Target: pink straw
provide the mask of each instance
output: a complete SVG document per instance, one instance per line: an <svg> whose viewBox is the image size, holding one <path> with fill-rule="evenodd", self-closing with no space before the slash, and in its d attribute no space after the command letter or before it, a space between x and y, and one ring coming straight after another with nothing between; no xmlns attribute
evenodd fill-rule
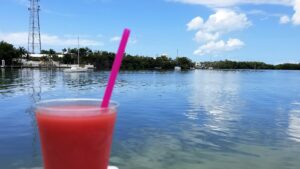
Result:
<svg viewBox="0 0 300 169"><path fill-rule="evenodd" d="M122 61L123 56L125 52L126 46L129 38L130 32L130 30L128 29L124 29L123 35L121 40L119 48L115 58L111 72L107 86L105 92L102 103L101 107L103 108L107 108L109 104L109 103L112 93L115 83L117 77Z"/></svg>

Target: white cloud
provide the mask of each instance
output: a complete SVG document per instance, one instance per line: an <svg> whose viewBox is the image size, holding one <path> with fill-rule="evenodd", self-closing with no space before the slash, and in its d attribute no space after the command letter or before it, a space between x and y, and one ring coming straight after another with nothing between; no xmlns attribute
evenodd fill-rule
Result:
<svg viewBox="0 0 300 169"><path fill-rule="evenodd" d="M129 40L129 43L134 44L138 43L138 40L136 39L132 39L134 40Z"/></svg>
<svg viewBox="0 0 300 169"><path fill-rule="evenodd" d="M11 43L17 45L23 45L27 44L28 40L28 33L24 32L8 33L1 33L0 31L0 41L3 41Z"/></svg>
<svg viewBox="0 0 300 169"><path fill-rule="evenodd" d="M290 22L291 21L289 16L285 15L283 16L281 16L279 22L281 24L286 24Z"/></svg>
<svg viewBox="0 0 300 169"><path fill-rule="evenodd" d="M187 25L187 29L188 31L192 30L196 30L201 28L203 26L204 22L204 20L200 17L199 16L195 18L190 21Z"/></svg>
<svg viewBox="0 0 300 169"><path fill-rule="evenodd" d="M232 51L240 48L244 46L245 44L241 40L237 39L230 39L226 42L222 40L221 40L217 42L212 41L205 44L201 46L196 50L194 52L195 55L201 55L199 56L211 54L216 54L228 51Z"/></svg>
<svg viewBox="0 0 300 169"><path fill-rule="evenodd" d="M279 24L285 24L290 22L294 24L295 25L300 25L300 0L169 0L169 1L185 3L190 4L199 5L203 5L212 8L229 8L236 7L240 5L250 4L251 5L276 5L289 6L293 7L295 12L292 17L286 16L279 16L280 18ZM255 13L253 14L257 14L269 16L274 16L278 17L278 14L271 14L260 11L253 11L259 13Z"/></svg>
<svg viewBox="0 0 300 169"><path fill-rule="evenodd" d="M300 25L300 0L294 0L293 4L294 12L293 16L289 17L291 16L285 15L281 16L280 19L279 23L282 24L292 23L292 24L296 25Z"/></svg>
<svg viewBox="0 0 300 169"><path fill-rule="evenodd" d="M230 39L227 41L227 45L228 49L227 50L235 49L236 48L241 48L239 47L244 46L244 42L240 41L242 40L236 39Z"/></svg>
<svg viewBox="0 0 300 169"><path fill-rule="evenodd" d="M242 30L250 26L251 24L247 17L244 13L239 13L235 11L228 9L217 9L215 13L209 16L206 22L199 16L191 20L187 25L187 30L197 30L194 39L197 42L201 44L199 48L193 52L196 55L206 55L224 52L230 51L241 48L245 44L241 40L232 38L227 41L221 40L222 35L227 34L233 32Z"/></svg>
<svg viewBox="0 0 300 169"><path fill-rule="evenodd" d="M228 33L234 31L241 30L251 25L251 23L248 19L246 15L242 13L238 13L232 10L226 9L218 9L215 14L209 16L209 17L205 24L204 29L209 32L213 32Z"/></svg>
<svg viewBox="0 0 300 169"><path fill-rule="evenodd" d="M214 14L210 15L206 22L204 22L202 18L198 16L190 21L187 25L187 30L196 30L198 29L202 32L196 33L201 35L206 34L206 35L211 34L212 36L218 34L222 34L240 30L244 29L250 26L251 24L246 15L242 13L238 13L232 10L226 9L218 9Z"/></svg>
<svg viewBox="0 0 300 169"><path fill-rule="evenodd" d="M249 15L255 15L269 17L280 17L285 15L281 13L279 13L273 12L273 13L262 10L254 9L244 12Z"/></svg>
<svg viewBox="0 0 300 169"><path fill-rule="evenodd" d="M121 37L117 36L115 36L111 38L110 41L113 42L119 42L121 39Z"/></svg>
<svg viewBox="0 0 300 169"><path fill-rule="evenodd" d="M249 15L262 15L263 16L268 15L268 13L262 10L254 9L250 10L245 12Z"/></svg>
<svg viewBox="0 0 300 169"><path fill-rule="evenodd" d="M292 18L293 24L298 25L300 25L300 0L295 0L294 7L295 12Z"/></svg>
<svg viewBox="0 0 300 169"><path fill-rule="evenodd" d="M174 0L172 1L179 2L190 4L204 5L210 7L229 7L236 6L244 4L266 4L283 5L290 6L293 4L294 0Z"/></svg>
<svg viewBox="0 0 300 169"><path fill-rule="evenodd" d="M120 42L121 38L120 36L115 36L111 38L110 41L111 42ZM130 38L128 43L133 44L139 43L138 42L138 40L134 38Z"/></svg>
<svg viewBox="0 0 300 169"><path fill-rule="evenodd" d="M58 35L41 34L42 44L42 46L62 46L66 47L71 46L75 46L79 43L78 42L77 38L71 38L56 36ZM23 32L7 33L1 33L0 31L0 41L5 41L11 43L15 45L20 45L27 46L28 34L27 32ZM83 38L85 39L80 39L80 45L83 46L100 46L104 45L100 42L94 40Z"/></svg>
<svg viewBox="0 0 300 169"><path fill-rule="evenodd" d="M50 45L56 46L54 45L61 46L72 46L77 45L78 41L77 38L62 38L58 36L54 35L42 34L41 36L43 44ZM101 46L104 45L100 42L94 40L86 39L80 39L80 45L83 46Z"/></svg>
<svg viewBox="0 0 300 169"><path fill-rule="evenodd" d="M219 35L218 31L217 33L208 33L204 31L200 30L196 33L195 37L195 41L200 42L214 41L218 39L219 37Z"/></svg>
<svg viewBox="0 0 300 169"><path fill-rule="evenodd" d="M270 18L272 18L279 19L278 23L281 24L287 24L291 22L291 17L285 14L281 13L273 12L269 12L261 10L254 9L252 10L246 11L246 14L250 15L254 15L262 17L259 19L262 20L266 20Z"/></svg>

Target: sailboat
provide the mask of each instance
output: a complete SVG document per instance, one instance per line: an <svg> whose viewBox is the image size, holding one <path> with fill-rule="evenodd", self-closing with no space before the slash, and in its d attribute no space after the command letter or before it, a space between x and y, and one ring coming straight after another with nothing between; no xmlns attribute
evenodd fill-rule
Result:
<svg viewBox="0 0 300 169"><path fill-rule="evenodd" d="M79 65L80 61L79 56L80 56L79 49L79 36L78 39L78 51L77 55L78 63L77 65L71 65L71 68L69 69L65 69L64 72L71 73L82 72L86 72L88 71L88 67L80 67L80 63Z"/></svg>

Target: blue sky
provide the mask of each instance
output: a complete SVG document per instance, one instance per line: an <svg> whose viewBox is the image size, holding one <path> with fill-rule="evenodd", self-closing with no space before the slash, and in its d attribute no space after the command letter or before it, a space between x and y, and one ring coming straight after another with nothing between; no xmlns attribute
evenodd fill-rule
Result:
<svg viewBox="0 0 300 169"><path fill-rule="evenodd" d="M62 1L58 0L40 0L42 10L40 15L41 21L42 45L44 49L53 48L59 51L65 47L76 47L76 39L79 35L81 46L87 46L93 49L113 51L117 49L119 36L121 35L123 28L127 27L133 30L127 52L133 54L152 56L167 54L171 57L176 57L177 48L180 56L186 56L195 61L221 60L228 59L234 60L263 61L269 63L300 62L300 0L71 0ZM0 40L4 40L19 46L27 47L28 15L27 0L0 0Z"/></svg>

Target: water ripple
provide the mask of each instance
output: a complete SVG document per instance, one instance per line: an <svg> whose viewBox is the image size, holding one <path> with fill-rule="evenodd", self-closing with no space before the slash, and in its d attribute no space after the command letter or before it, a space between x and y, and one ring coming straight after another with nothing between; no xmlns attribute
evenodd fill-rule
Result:
<svg viewBox="0 0 300 169"><path fill-rule="evenodd" d="M221 169L226 168L235 169L246 168L269 169L280 169L284 168L299 169L300 139L300 86L300 80L298 72L292 71L207 71L198 70L185 72L172 72L142 71L132 72L124 71L120 72L112 100L117 100L120 104L112 151L111 163L123 169L178 169L187 168L192 169L207 168ZM32 107L36 102L46 99L77 97L101 98L104 92L109 72L94 72L74 74L66 74L59 70L39 70L35 69L7 70L1 69L0 78L0 105L1 109L0 118L0 168L10 169L31 168L41 165L40 151L35 119Z"/></svg>

